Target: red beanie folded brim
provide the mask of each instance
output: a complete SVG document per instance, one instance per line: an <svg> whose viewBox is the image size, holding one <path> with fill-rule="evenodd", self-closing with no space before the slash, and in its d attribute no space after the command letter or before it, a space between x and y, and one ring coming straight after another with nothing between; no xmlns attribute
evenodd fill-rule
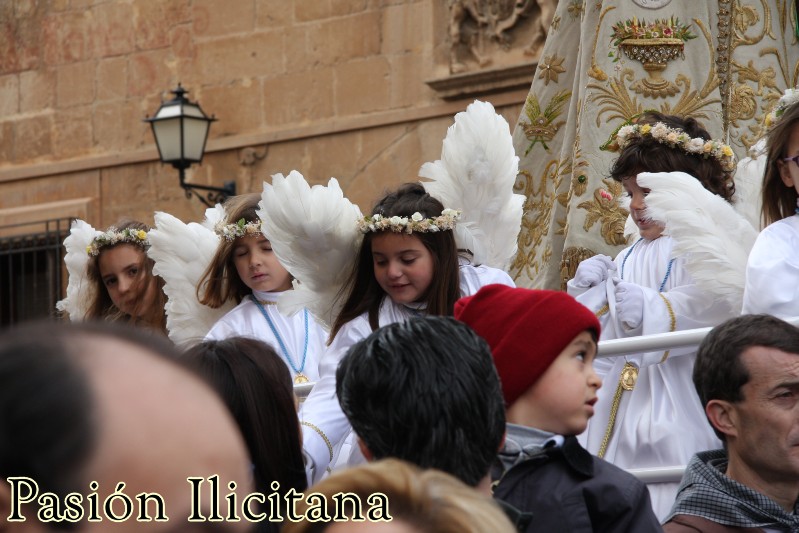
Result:
<svg viewBox="0 0 799 533"><path fill-rule="evenodd" d="M506 404L508 408L530 387L541 377L549 366L581 331L592 330L599 339L600 325L594 313L564 292L518 288L512 288L505 285L494 284L483 287L474 295L460 299L455 303L454 317L471 327L480 336L488 342L502 386Z"/></svg>

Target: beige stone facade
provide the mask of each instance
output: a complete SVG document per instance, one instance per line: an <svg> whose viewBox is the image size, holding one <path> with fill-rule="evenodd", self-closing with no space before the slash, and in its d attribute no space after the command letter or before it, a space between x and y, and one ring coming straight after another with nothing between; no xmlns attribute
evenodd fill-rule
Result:
<svg viewBox="0 0 799 533"><path fill-rule="evenodd" d="M2 29L0 63L0 225L61 215L85 217L92 224L105 227L124 215L151 222L153 210L166 210L187 221L201 218L204 208L198 200L186 198L177 184L177 171L160 164L149 127L142 120L153 113L179 81L206 112L220 119L212 125L205 161L188 171L189 181L212 185L235 179L239 192L260 190L262 181L272 174L297 169L315 183L336 176L349 196L365 210L382 190L414 178L421 163L438 157L441 141L453 115L477 96L493 102L512 124L516 120L534 71L534 59L525 49L537 7L534 1L504 36L519 44L497 46L498 39L466 37L462 52L451 45L452 29L474 32L474 2L437 0L154 0L25 0L0 3ZM451 4L465 4L462 20L453 20ZM450 85L435 90L432 81ZM479 80L468 71L484 73Z"/></svg>
<svg viewBox="0 0 799 533"><path fill-rule="evenodd" d="M186 221L201 219L205 208L197 199L184 197L175 168L161 165L146 116L153 114L179 82L209 115L215 115L204 161L188 170L186 181L216 186L235 179L238 192L259 191L271 174L297 169L315 184L336 176L348 196L364 210L386 189L417 178L418 166L439 156L443 137L454 116L476 97L491 101L513 125L519 114L535 70L540 8L536 0L158 0L14 0L0 4L0 236L36 231L38 226L9 225L65 217L81 217L96 227L105 227L125 216L151 223L154 210L165 210Z"/></svg>

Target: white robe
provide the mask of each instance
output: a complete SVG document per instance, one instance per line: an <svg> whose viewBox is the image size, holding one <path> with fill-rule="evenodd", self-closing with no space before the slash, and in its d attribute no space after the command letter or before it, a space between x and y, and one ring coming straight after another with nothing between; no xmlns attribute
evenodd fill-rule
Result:
<svg viewBox="0 0 799 533"><path fill-rule="evenodd" d="M286 364L294 380L299 370L312 382L319 380L318 365L325 348L327 332L308 312L307 350L304 365L302 360L306 341L304 312L299 312L291 317L281 314L274 304L263 305L288 352L289 361L268 323L254 302L248 297L217 321L207 334L204 340L221 340L235 336L240 336L258 339L270 345ZM253 291L254 296L262 301L276 302L283 293Z"/></svg>
<svg viewBox="0 0 799 533"><path fill-rule="evenodd" d="M742 314L755 314L766 313L782 318L790 318L799 316L799 216L791 216L768 225L759 235L748 257Z"/></svg>
<svg viewBox="0 0 799 533"><path fill-rule="evenodd" d="M608 427L611 408L622 370L626 362L632 362L640 369L633 391L623 393L617 414L614 429L603 458L624 469L685 466L695 452L722 447L706 418L692 381L692 373L696 347L671 350L663 363L664 351L598 359L595 368L603 381L594 415L585 432L577 438L592 454L597 454ZM608 304L609 310L600 317L603 340L712 326L724 321L732 315L729 305L703 292L694 284L685 267L685 258L675 258L662 292L658 292L672 257L673 240L666 235L652 241L642 240L635 246L626 248L614 260L617 269L609 280L589 289L579 289L569 282L568 292L595 312ZM645 299L643 319L639 328L629 329L617 317L614 278L622 278L623 262L623 281L635 283L643 288ZM648 486L656 515L661 519L667 515L675 499L678 483L656 483ZM670 303L674 317L674 328L671 314L664 298Z"/></svg>
<svg viewBox="0 0 799 533"><path fill-rule="evenodd" d="M351 427L340 407L336 395L336 370L341 359L352 345L365 338L373 332L368 319L368 312L344 324L323 356L319 366L320 379L300 409L301 422L314 425L319 431L308 425L303 425L303 445L306 456L311 459L306 466L309 471L309 478L314 482L319 481L331 462L331 454L333 464L356 463L362 460L352 437L342 451L341 446L351 433ZM461 296L473 295L481 286L498 283L510 286L515 286L511 278L503 271L485 266L476 267L469 264L461 264L459 270ZM384 298L379 311L379 325L383 326L408 319L414 314L408 307L394 303L390 298ZM320 436L321 431L328 440L329 444ZM340 452L343 460L336 461Z"/></svg>

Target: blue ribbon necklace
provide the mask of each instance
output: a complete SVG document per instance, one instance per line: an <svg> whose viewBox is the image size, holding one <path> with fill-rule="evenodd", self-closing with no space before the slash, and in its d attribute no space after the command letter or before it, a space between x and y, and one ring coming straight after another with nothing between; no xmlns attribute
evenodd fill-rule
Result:
<svg viewBox="0 0 799 533"><path fill-rule="evenodd" d="M636 246L643 240L643 236L637 240L624 256L623 261L621 267L621 271L620 276L623 281L624 278L624 267L628 258L633 251ZM667 281L670 275L673 263L675 260L673 257L668 264L666 273L659 287L659 292L663 292Z"/></svg>
<svg viewBox="0 0 799 533"><path fill-rule="evenodd" d="M308 377L302 373L306 362L309 335L308 332L308 325L309 321L307 308L303 310L304 314L304 329L305 333L304 342L304 346L302 360L300 367L296 368L290 356L283 340L279 334L275 325L262 304L253 294L251 298L256 305L266 320L279 345L283 355L290 367L296 374L294 381L295 384L305 383L309 382ZM266 302L268 305L272 302Z"/></svg>

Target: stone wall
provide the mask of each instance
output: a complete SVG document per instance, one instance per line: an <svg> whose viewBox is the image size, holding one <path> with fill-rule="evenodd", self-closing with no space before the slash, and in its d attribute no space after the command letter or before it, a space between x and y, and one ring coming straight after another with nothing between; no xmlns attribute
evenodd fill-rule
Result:
<svg viewBox="0 0 799 533"><path fill-rule="evenodd" d="M0 225L68 216L82 217L102 228L125 216L151 222L154 210L165 210L186 221L201 219L205 207L196 199L187 199L178 185L177 170L160 164L149 127L144 121L179 82L207 113L215 116L204 162L188 170L188 181L217 186L233 178L239 192L258 191L271 174L296 169L316 184L337 176L348 196L366 210L383 190L416 178L419 165L440 155L441 141L454 115L476 97L493 102L512 125L516 120L533 76L535 58L523 55L524 42L516 46L486 34L480 43L493 43L485 62L475 63L476 19L472 20L470 47L452 47L453 30L469 22L469 17L453 20L452 5L498 3L421 0L20 0L0 2ZM529 4L526 15L505 36L524 40L537 13L535 1L505 2L508 6Z"/></svg>

